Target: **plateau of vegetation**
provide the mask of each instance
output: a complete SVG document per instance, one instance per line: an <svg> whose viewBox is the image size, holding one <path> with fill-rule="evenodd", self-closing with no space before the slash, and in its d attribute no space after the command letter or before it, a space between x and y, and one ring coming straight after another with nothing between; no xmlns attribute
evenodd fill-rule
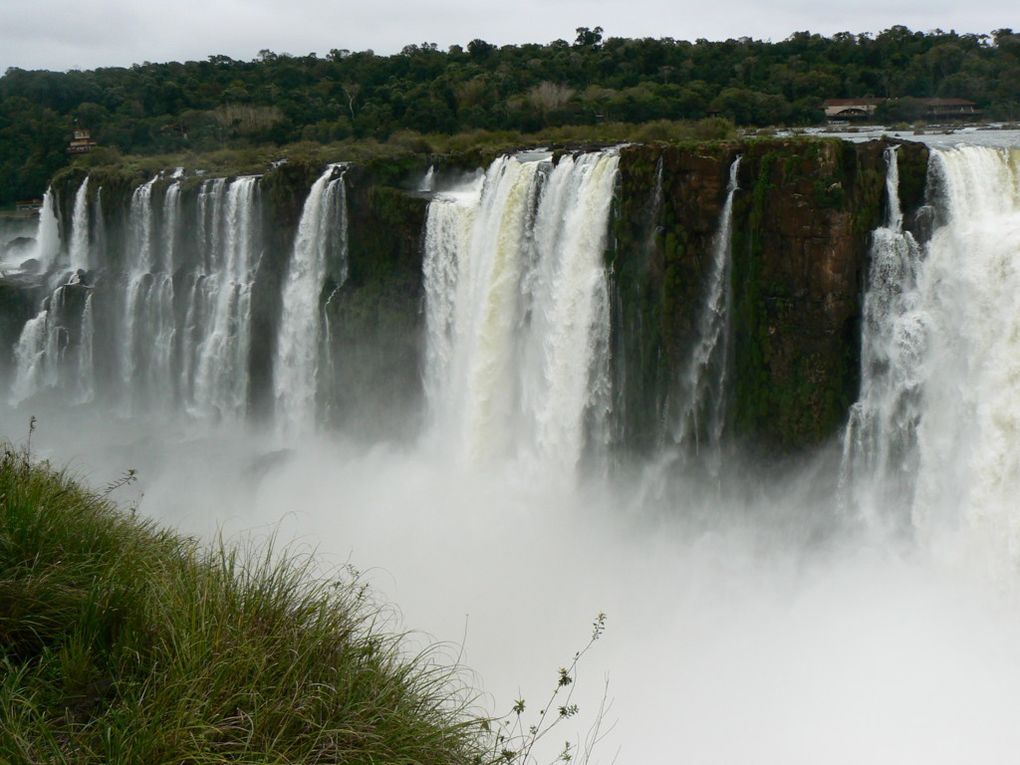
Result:
<svg viewBox="0 0 1020 765"><path fill-rule="evenodd" d="M570 126L588 126L588 136L609 139L613 125L723 118L739 125L804 125L820 122L824 98L881 97L904 101L889 114L910 113L910 98L957 97L973 100L989 119L1016 120L1020 115L1020 35L1007 28L989 34L922 33L898 25L876 35L843 33L828 37L801 31L775 43L744 38L721 41L605 37L601 28L578 27L575 41L498 46L477 39L442 51L429 42L406 46L399 54L386 56L337 48L325 54L292 55L264 50L249 62L214 54L203 61L136 64L132 67L63 72L8 70L0 80L0 205L40 194L53 174L69 161L65 151L73 126L88 129L101 146L127 154L170 154L304 142L385 141L395 134L465 135L460 142L503 131L531 135Z"/></svg>

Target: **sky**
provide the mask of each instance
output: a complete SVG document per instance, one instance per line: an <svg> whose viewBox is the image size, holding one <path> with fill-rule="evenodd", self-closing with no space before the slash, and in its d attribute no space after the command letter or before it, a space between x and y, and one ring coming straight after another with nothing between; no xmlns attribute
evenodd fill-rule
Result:
<svg viewBox="0 0 1020 765"><path fill-rule="evenodd" d="M717 0L708 4L701 0L523 0L496 3L479 0L433 0L417 3L401 0L286 0L77 0L0 0L0 73L9 67L61 70L130 65L134 63L203 59L215 53L249 61L262 49L301 56L313 52L323 56L334 48L394 53L408 43L436 42L442 49L478 38L497 44L573 40L577 26L603 27L607 36L727 39L742 37L777 40L803 30L827 34L843 31L876 32L897 24L924 31L937 29L984 33L1003 27L1020 27L1016 0L982 0L978 3L949 0L858 0L849 3L830 0Z"/></svg>

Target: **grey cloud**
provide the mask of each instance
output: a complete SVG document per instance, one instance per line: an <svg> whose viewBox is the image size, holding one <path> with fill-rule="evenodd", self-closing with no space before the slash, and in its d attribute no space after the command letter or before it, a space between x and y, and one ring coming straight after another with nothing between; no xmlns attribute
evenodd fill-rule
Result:
<svg viewBox="0 0 1020 765"><path fill-rule="evenodd" d="M215 53L249 60L262 48L302 55L313 51L322 56L332 48L373 49L380 53L396 52L407 43L436 42L442 48L480 38L498 44L549 41L558 38L572 39L575 27L601 25L608 35L722 39L747 36L778 41L801 29L827 34L840 31L875 32L898 23L924 30L938 28L981 33L1010 24L1015 14L1014 0L992 0L974 5L942 0L910 0L893 4L880 0L847 3L782 0L765 5L751 0L723 0L710 4L686 0L521 0L512 4L458 0L439 0L427 4L395 0L353 3L324 0L180 0L174 3L140 3L127 0L97 0L85 4L66 0L36 0L29 15L23 5L0 7L0 67L60 69L131 64L144 61L200 59Z"/></svg>

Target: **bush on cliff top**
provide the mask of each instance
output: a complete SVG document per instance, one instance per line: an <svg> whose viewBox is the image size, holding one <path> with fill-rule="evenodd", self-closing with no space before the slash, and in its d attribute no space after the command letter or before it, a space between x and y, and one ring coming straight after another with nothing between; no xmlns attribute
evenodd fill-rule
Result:
<svg viewBox="0 0 1020 765"><path fill-rule="evenodd" d="M462 155L475 162L526 147L543 146L563 148L636 142L678 142L735 139L738 133L732 122L718 117L691 121L660 120L648 123L607 123L559 127L528 133L511 130L474 130L453 134L421 134L412 130L399 131L383 142L372 139L350 139L329 143L306 141L279 146L270 144L239 148L222 148L214 151L161 154L122 154L114 150L104 149L79 157L60 173L105 170L136 174L140 180L160 171L180 167L205 170L212 176L226 176L264 172L271 163L281 160L324 166L329 162L344 161L367 166L399 166L403 163L416 164L422 172L435 155Z"/></svg>
<svg viewBox="0 0 1020 765"><path fill-rule="evenodd" d="M309 577L311 564L268 554L251 557L223 548L204 550L191 540L119 511L105 494L97 494L8 446L0 451L0 762L151 763L271 762L276 763L464 763L487 759L476 720L467 715L457 678L428 652L410 661L400 654L400 638L381 631L379 611L368 604L356 579L328 582Z"/></svg>

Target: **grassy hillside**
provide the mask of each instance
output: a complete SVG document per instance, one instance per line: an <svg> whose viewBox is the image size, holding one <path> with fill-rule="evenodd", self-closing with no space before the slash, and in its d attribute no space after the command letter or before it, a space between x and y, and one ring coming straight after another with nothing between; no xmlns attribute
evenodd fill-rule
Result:
<svg viewBox="0 0 1020 765"><path fill-rule="evenodd" d="M95 493L46 465L32 465L24 453L7 446L0 451L0 763L429 763L481 762L489 758L478 721L465 711L462 688L451 671L424 655L410 661L399 654L399 638L386 633L357 580L325 581L310 576L309 564L265 554L253 556L220 547L211 550L115 507L106 494Z"/></svg>

